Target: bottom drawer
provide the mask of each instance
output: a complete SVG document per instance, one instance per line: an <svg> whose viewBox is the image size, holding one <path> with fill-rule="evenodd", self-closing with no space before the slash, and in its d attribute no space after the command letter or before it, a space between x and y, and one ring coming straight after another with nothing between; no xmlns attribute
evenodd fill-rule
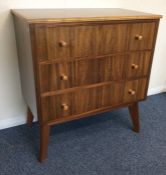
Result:
<svg viewBox="0 0 166 175"><path fill-rule="evenodd" d="M103 85L99 85L94 87L82 88L74 90L70 92L62 93L57 95L44 97L41 98L42 116L44 122L63 118L67 118L71 116L76 115L82 114L88 112L93 112L93 110L101 109L107 107L130 102L143 99L145 95L146 79L141 79L139 80L130 81L119 83L112 83Z"/></svg>
<svg viewBox="0 0 166 175"><path fill-rule="evenodd" d="M146 78L142 78L144 79L141 79L129 81L126 82L125 85L124 91L123 102L126 103L134 101L141 100L145 98L146 94L147 79Z"/></svg>

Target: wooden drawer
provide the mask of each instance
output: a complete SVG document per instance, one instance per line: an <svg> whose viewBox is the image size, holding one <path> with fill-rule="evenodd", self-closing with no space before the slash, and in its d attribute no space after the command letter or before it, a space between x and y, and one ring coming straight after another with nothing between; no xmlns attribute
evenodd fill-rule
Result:
<svg viewBox="0 0 166 175"><path fill-rule="evenodd" d="M108 25L95 25L73 26L61 26L57 27L49 26L35 28L35 40L37 44L35 46L36 54L39 60L41 61L53 59L70 58L92 56L108 54L118 52L123 52L128 48L126 43L127 39L127 24L110 24Z"/></svg>
<svg viewBox="0 0 166 175"><path fill-rule="evenodd" d="M154 36L156 25L156 23L154 22L148 22L144 23L136 23L130 24L129 42L129 49L130 51L143 50L148 49L152 49L153 45Z"/></svg>
<svg viewBox="0 0 166 175"><path fill-rule="evenodd" d="M35 48L37 57L41 61L53 59L69 58L73 58L81 57L102 55L114 53L123 52L129 50L133 51L137 50L141 50L152 49L155 29L155 22L148 22L146 23L113 24L103 25L97 25L75 26L59 26L55 27L53 26L48 26L35 28L35 38L36 44Z"/></svg>
<svg viewBox="0 0 166 175"><path fill-rule="evenodd" d="M146 76L148 75L151 64L151 52L135 52L137 53L131 52L133 53L128 54L127 59L127 64L125 64L126 70L126 78L128 79L132 78L136 78Z"/></svg>
<svg viewBox="0 0 166 175"><path fill-rule="evenodd" d="M80 86L88 85L98 83L115 80L121 80L125 77L124 70L125 55L118 55L116 56L110 56L97 58L85 59L76 60L57 63L51 64L41 64L39 69L40 75L40 85L41 93L52 91L60 90L73 87Z"/></svg>
<svg viewBox="0 0 166 175"><path fill-rule="evenodd" d="M146 86L147 80L145 79L139 79L137 80L132 81L128 81L125 83L111 83L104 85L95 86L95 87L82 88L68 92L59 94L58 95L42 97L41 99L42 111L43 117L45 121L49 121L51 120L58 119L58 120L65 117L69 117L75 115L83 114L87 112L92 112L90 111L102 109L106 107L113 106L124 103L128 103L144 99L145 95Z"/></svg>
<svg viewBox="0 0 166 175"><path fill-rule="evenodd" d="M128 80L125 84L124 93L123 102L126 103L135 101L142 100L145 98L146 90L147 82L147 78L142 78L144 79L140 79L129 81Z"/></svg>
<svg viewBox="0 0 166 175"><path fill-rule="evenodd" d="M123 84L121 83L113 83L115 84L110 84L102 85L94 87L86 88L81 88L74 91L74 90L70 92L66 93L60 94L53 96L42 97L41 99L41 103L42 109L41 107L43 117L45 121L49 120L58 119L75 115L81 114L98 109L122 103Z"/></svg>

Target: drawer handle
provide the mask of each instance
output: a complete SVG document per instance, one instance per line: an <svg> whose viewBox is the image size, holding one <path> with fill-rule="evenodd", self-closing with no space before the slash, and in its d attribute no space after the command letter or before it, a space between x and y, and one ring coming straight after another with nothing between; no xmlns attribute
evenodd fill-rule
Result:
<svg viewBox="0 0 166 175"><path fill-rule="evenodd" d="M141 41L143 38L143 36L138 34L135 36L135 39Z"/></svg>
<svg viewBox="0 0 166 175"><path fill-rule="evenodd" d="M132 69L138 69L140 67L136 64L133 64L131 65Z"/></svg>
<svg viewBox="0 0 166 175"><path fill-rule="evenodd" d="M66 75L62 75L60 76L61 80L68 80L68 76Z"/></svg>
<svg viewBox="0 0 166 175"><path fill-rule="evenodd" d="M60 47L66 47L67 46L67 42L63 41L60 41L59 44Z"/></svg>
<svg viewBox="0 0 166 175"><path fill-rule="evenodd" d="M134 91L135 90L129 89L128 93L131 95L135 95L136 92Z"/></svg>
<svg viewBox="0 0 166 175"><path fill-rule="evenodd" d="M70 108L69 107L68 105L64 103L64 104L61 105L61 108L65 111L66 111Z"/></svg>

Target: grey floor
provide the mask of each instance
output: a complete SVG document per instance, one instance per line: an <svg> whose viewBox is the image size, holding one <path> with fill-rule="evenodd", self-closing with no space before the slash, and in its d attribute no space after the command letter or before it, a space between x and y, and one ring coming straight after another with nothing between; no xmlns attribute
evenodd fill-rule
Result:
<svg viewBox="0 0 166 175"><path fill-rule="evenodd" d="M131 131L131 123L127 109L123 109L117 110L90 118L67 123L52 127L49 145L48 158L45 162L41 164L37 161L39 136L37 123L31 128L24 125L3 130L0 131L0 175L166 175L166 93L161 94L148 97L147 101L140 103L140 110L141 132L137 134Z"/></svg>

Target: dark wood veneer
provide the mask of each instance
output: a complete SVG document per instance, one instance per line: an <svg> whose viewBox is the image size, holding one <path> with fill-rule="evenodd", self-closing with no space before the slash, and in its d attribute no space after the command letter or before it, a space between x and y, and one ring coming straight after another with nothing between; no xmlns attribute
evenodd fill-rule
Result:
<svg viewBox="0 0 166 175"><path fill-rule="evenodd" d="M40 79L41 93L69 88L87 85L116 80L121 80L125 78L124 72L124 68L126 60L126 55L119 55L115 56L108 56L100 58L69 61L65 61L53 64L44 64L40 65L39 72Z"/></svg>
<svg viewBox="0 0 166 175"><path fill-rule="evenodd" d="M40 61L63 58L76 58L90 56L95 56L108 54L122 52L128 50L139 50L152 49L153 39L154 34L155 22L147 23L140 22L136 23L128 23L130 24L123 23L117 24L97 25L74 26L64 26L52 27L45 25L44 27L34 28L34 32L35 40L39 44L35 45L36 55ZM140 34L143 38L140 41L135 37ZM126 41L128 36L129 40L129 45L127 48L127 43ZM63 42L65 45L60 44Z"/></svg>
<svg viewBox="0 0 166 175"><path fill-rule="evenodd" d="M127 64L125 64L126 66L126 78L130 79L131 78L138 78L144 76L148 76L149 71L151 63L151 58L152 60L151 56L152 52L149 51L146 51L137 53L136 52L128 54L127 57L128 57L127 60Z"/></svg>
<svg viewBox="0 0 166 175"><path fill-rule="evenodd" d="M128 107L131 117L134 131L139 132L140 127L139 122L139 117L138 102L146 99L153 56L159 21L160 16L156 15L150 15L142 13L138 17L138 12L128 11L124 11L130 15L122 17L122 10L113 11L110 16L104 17L94 17L92 13L89 17L79 19L74 17L62 19L60 17L48 19L37 19L33 10L32 19L29 11L15 10L14 15L16 32L23 94L28 107L27 123L31 125L33 120L33 116L38 117L40 124L40 153L39 160L43 161L46 157L50 128L52 125L86 117L115 109L121 107ZM54 16L62 14L55 10ZM46 16L50 16L49 12ZM115 15L119 14L119 18ZM104 14L104 11L99 11Z"/></svg>

